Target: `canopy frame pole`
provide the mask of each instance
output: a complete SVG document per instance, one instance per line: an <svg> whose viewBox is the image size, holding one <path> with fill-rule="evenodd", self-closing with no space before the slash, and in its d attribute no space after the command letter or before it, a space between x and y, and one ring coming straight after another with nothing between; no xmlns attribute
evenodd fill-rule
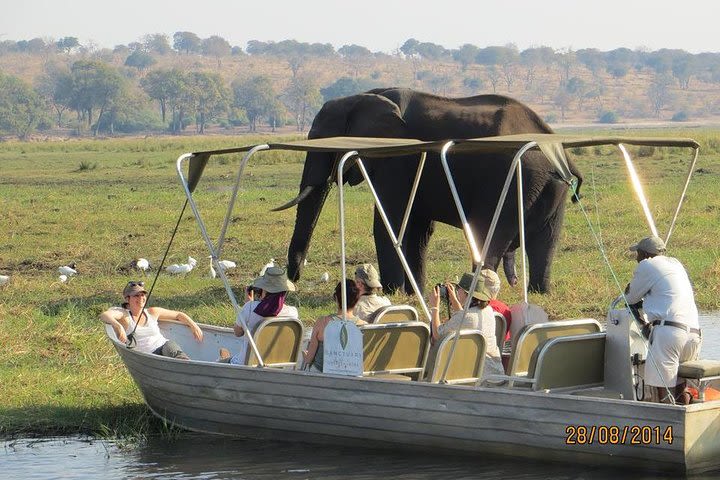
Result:
<svg viewBox="0 0 720 480"><path fill-rule="evenodd" d="M640 203L647 222L653 235L658 237L658 232L652 214L649 209L646 197L633 163L630 154L622 143L618 143L618 147L622 154L634 189Z"/></svg>
<svg viewBox="0 0 720 480"><path fill-rule="evenodd" d="M678 216L684 201L689 184L698 159L699 151L699 147L694 147L693 150L694 154L692 162L689 166L688 171L683 189L678 201L677 207L675 212L669 229L666 237L665 242L667 244L675 227Z"/></svg>
<svg viewBox="0 0 720 480"><path fill-rule="evenodd" d="M259 367L264 367L265 365L263 360L247 325L240 315L241 308L238 303L234 293L224 272L219 266L216 252L214 247L188 185L183 172L183 163L193 157L192 153L180 155L176 163L176 168L182 186L204 240L212 256L212 261L217 268L217 273L220 277L233 307L236 319L240 321L249 343L258 361ZM262 145L254 148L247 153L241 164L240 169L242 170L252 154L261 150L268 149L269 145Z"/></svg>
<svg viewBox="0 0 720 480"><path fill-rule="evenodd" d="M414 202L424 168L427 152L422 152L420 158L416 174L409 197L408 203L406 209L398 236L398 243L401 245L403 241L408 221Z"/></svg>
<svg viewBox="0 0 720 480"><path fill-rule="evenodd" d="M447 160L447 155L454 142L445 143L441 150L441 162L454 200L465 231L468 236L476 267L482 267L491 241L495 231L500 214L504 206L512 179L515 174L519 175L518 182L518 200L520 239L522 255L523 275L524 295L525 303L524 307L527 311L527 277L525 259L524 232L524 208L521 171L521 156L538 144L534 141L529 142L517 151L512 161L502 190L479 258L475 262L477 252L475 240L467 222ZM440 383L446 383L446 376L458 342L465 316L473 296L468 295L463 310L463 316L457 330L448 356L448 360L443 370ZM475 268L469 291L474 292L481 268Z"/></svg>
<svg viewBox="0 0 720 480"><path fill-rule="evenodd" d="M339 216L341 259L341 302L343 314L342 320L347 321L347 293L345 280L347 276L346 259L345 230L344 199L344 189L343 174L345 163L349 160L355 158L359 164L358 152L353 150L344 154L338 164L337 173L338 194L339 208Z"/></svg>
<svg viewBox="0 0 720 480"><path fill-rule="evenodd" d="M231 219L231 217L237 197L242 176L246 165L251 156L257 153L255 152L269 149L269 145L265 144L263 145L258 145L254 147L245 154L240 164L231 196L224 222L218 239L216 251L218 257L222 256L222 250L227 229Z"/></svg>
<svg viewBox="0 0 720 480"><path fill-rule="evenodd" d="M367 183L374 200L376 209L382 220L386 230L391 239L397 255L406 274L413 290L419 301L424 314L431 320L430 313L416 280L413 275L408 264L404 253L402 250L402 243L396 236L381 202L362 160L358 157L357 164L363 177ZM418 167L416 178L416 187L424 167L424 153L422 160ZM410 211L411 205L414 200L417 188L413 188L408 204L406 214Z"/></svg>

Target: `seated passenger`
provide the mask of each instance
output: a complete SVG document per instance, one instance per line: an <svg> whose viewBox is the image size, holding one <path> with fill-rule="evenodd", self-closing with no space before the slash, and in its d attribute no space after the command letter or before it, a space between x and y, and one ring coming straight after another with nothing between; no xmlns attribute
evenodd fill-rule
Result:
<svg viewBox="0 0 720 480"><path fill-rule="evenodd" d="M506 324L506 330L505 341L509 341L511 337L510 330L512 319L511 309L507 304L497 299L500 289L501 283L499 277L496 272L488 269L488 275L493 277L492 287L489 289L491 296L489 303L494 312L499 313L505 318Z"/></svg>
<svg viewBox="0 0 720 480"><path fill-rule="evenodd" d="M373 321L375 312L381 307L391 305L390 299L382 295L382 285L380 282L379 276L375 268L370 264L364 264L357 267L355 274L355 283L360 293L360 297L354 309L355 315L359 318L370 323Z"/></svg>
<svg viewBox="0 0 720 480"><path fill-rule="evenodd" d="M189 360L188 355L184 353L177 343L164 337L159 329L158 321L167 320L177 320L187 325L199 343L203 340L203 333L196 323L185 313L157 307L145 308L147 292L142 281L130 281L123 290L123 296L125 300L121 307L113 307L100 314L100 320L107 324L112 326L119 341L127 344L129 336L134 342L134 348L141 352L181 359Z"/></svg>
<svg viewBox="0 0 720 480"><path fill-rule="evenodd" d="M220 362L243 365L246 361L249 345L241 320L242 319L250 330L250 334L254 335L260 323L269 317L282 317L299 318L297 308L285 304L287 292L296 290L295 286L287 277L285 268L275 266L267 268L263 275L255 279L250 287L246 289L246 300L233 327L235 335L241 338L242 342L239 350L233 355L225 348L220 349Z"/></svg>
<svg viewBox="0 0 720 480"><path fill-rule="evenodd" d="M347 310L343 312L342 305L342 301L341 282L338 282L333 295L337 305L337 312L333 314L317 319L313 327L307 351L303 352L304 361L304 365L309 367L310 371L323 373L323 362L324 332L326 327L331 320L343 320L343 313L348 321L352 321L359 326L367 324L368 323L356 317L353 310L358 301L360 294L355 282L345 279L347 303Z"/></svg>
<svg viewBox="0 0 720 480"><path fill-rule="evenodd" d="M458 284L446 283L447 295L452 313L451 318L440 321L440 288L435 286L429 300L431 317L432 343L425 372L430 372L435 361L439 344L444 337L462 329L472 329L481 331L486 343L486 358L481 380L489 375L501 375L505 374L501 361L501 353L497 345L495 334L495 320L493 311L488 302L492 297L491 291L495 286L498 276L492 270L483 269L480 274L467 311L463 312L463 307L468 297L473 274L464 273Z"/></svg>

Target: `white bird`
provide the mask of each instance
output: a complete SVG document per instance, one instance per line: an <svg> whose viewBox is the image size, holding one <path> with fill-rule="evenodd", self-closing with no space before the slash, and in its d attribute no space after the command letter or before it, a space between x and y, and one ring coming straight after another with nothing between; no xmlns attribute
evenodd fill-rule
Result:
<svg viewBox="0 0 720 480"><path fill-rule="evenodd" d="M136 269L140 270L144 273L145 272L149 269L150 265L148 260L144 258L139 258L132 261L133 265Z"/></svg>
<svg viewBox="0 0 720 480"><path fill-rule="evenodd" d="M0 286L7 284L9 282L10 276L6 275L0 275Z"/></svg>
<svg viewBox="0 0 720 480"><path fill-rule="evenodd" d="M329 272L325 272L321 275L320 280L321 282L325 283L329 282L330 276L329 277Z"/></svg>
<svg viewBox="0 0 720 480"><path fill-rule="evenodd" d="M77 274L76 265L75 263L71 263L70 265L66 266L62 266L58 268L58 272L63 275L70 277L76 274Z"/></svg>
<svg viewBox="0 0 720 480"><path fill-rule="evenodd" d="M171 274L187 274L196 266L197 262L195 259L189 256L187 264L174 264L170 265L165 268L166 271Z"/></svg>
<svg viewBox="0 0 720 480"><path fill-rule="evenodd" d="M216 278L217 275L211 261L210 266L210 278Z"/></svg>
<svg viewBox="0 0 720 480"><path fill-rule="evenodd" d="M236 268L236 263L232 261L228 260L219 260L218 263L221 269L224 271L228 269Z"/></svg>
<svg viewBox="0 0 720 480"><path fill-rule="evenodd" d="M276 266L274 257L273 259L272 257L269 262L265 265L263 267L260 272L259 276L263 276L268 268L270 268Z"/></svg>
<svg viewBox="0 0 720 480"><path fill-rule="evenodd" d="M66 283L68 279L68 276L64 274L60 274L58 278L61 283Z"/></svg>

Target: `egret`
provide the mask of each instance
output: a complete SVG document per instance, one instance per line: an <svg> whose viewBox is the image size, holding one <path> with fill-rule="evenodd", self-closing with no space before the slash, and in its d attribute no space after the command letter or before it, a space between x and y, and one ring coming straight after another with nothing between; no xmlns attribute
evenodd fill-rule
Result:
<svg viewBox="0 0 720 480"><path fill-rule="evenodd" d="M58 278L61 283L66 283L68 279L68 276L64 274L60 274Z"/></svg>
<svg viewBox="0 0 720 480"><path fill-rule="evenodd" d="M77 274L78 273L76 269L77 268L75 263L71 263L70 265L64 266L59 267L58 270L59 273L68 277L70 277Z"/></svg>
<svg viewBox="0 0 720 480"><path fill-rule="evenodd" d="M0 286L7 284L9 282L10 276L6 275L0 275Z"/></svg>
<svg viewBox="0 0 720 480"><path fill-rule="evenodd" d="M269 262L265 265L263 267L260 272L259 276L263 276L268 268L270 268L276 266L274 257L273 259L272 257Z"/></svg>
<svg viewBox="0 0 720 480"><path fill-rule="evenodd" d="M132 263L133 267L137 269L142 271L144 273L149 269L150 265L148 260L144 258L137 258L139 259L135 259Z"/></svg>
<svg viewBox="0 0 720 480"><path fill-rule="evenodd" d="M166 271L171 274L187 274L196 266L197 262L194 258L188 256L188 262L184 264L174 264L170 265L165 268Z"/></svg>
<svg viewBox="0 0 720 480"><path fill-rule="evenodd" d="M329 277L329 272L326 271L321 275L320 280L321 282L325 283L329 282L330 276Z"/></svg>

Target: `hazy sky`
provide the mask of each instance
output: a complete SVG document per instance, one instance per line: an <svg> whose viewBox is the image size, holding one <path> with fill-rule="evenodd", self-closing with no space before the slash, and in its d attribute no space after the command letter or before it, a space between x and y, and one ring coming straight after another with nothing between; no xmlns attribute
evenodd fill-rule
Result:
<svg viewBox="0 0 720 480"><path fill-rule="evenodd" d="M80 0L5 0L0 16L0 40L26 40L36 37L57 39L66 36L76 36L83 45L91 41L101 48L138 41L144 34L190 31L203 38L218 34L244 50L248 40L275 41L293 39L303 42L331 43L337 48L347 44L358 44L375 51L392 52L410 38L439 44L447 48L456 48L466 43L479 46L515 44L521 49L542 45L556 48L596 48L605 51L620 47L649 49L676 48L695 53L706 51L720 52L720 36L718 29L720 0L491 0L365 0L354 2L338 0L121 0L116 2Z"/></svg>

